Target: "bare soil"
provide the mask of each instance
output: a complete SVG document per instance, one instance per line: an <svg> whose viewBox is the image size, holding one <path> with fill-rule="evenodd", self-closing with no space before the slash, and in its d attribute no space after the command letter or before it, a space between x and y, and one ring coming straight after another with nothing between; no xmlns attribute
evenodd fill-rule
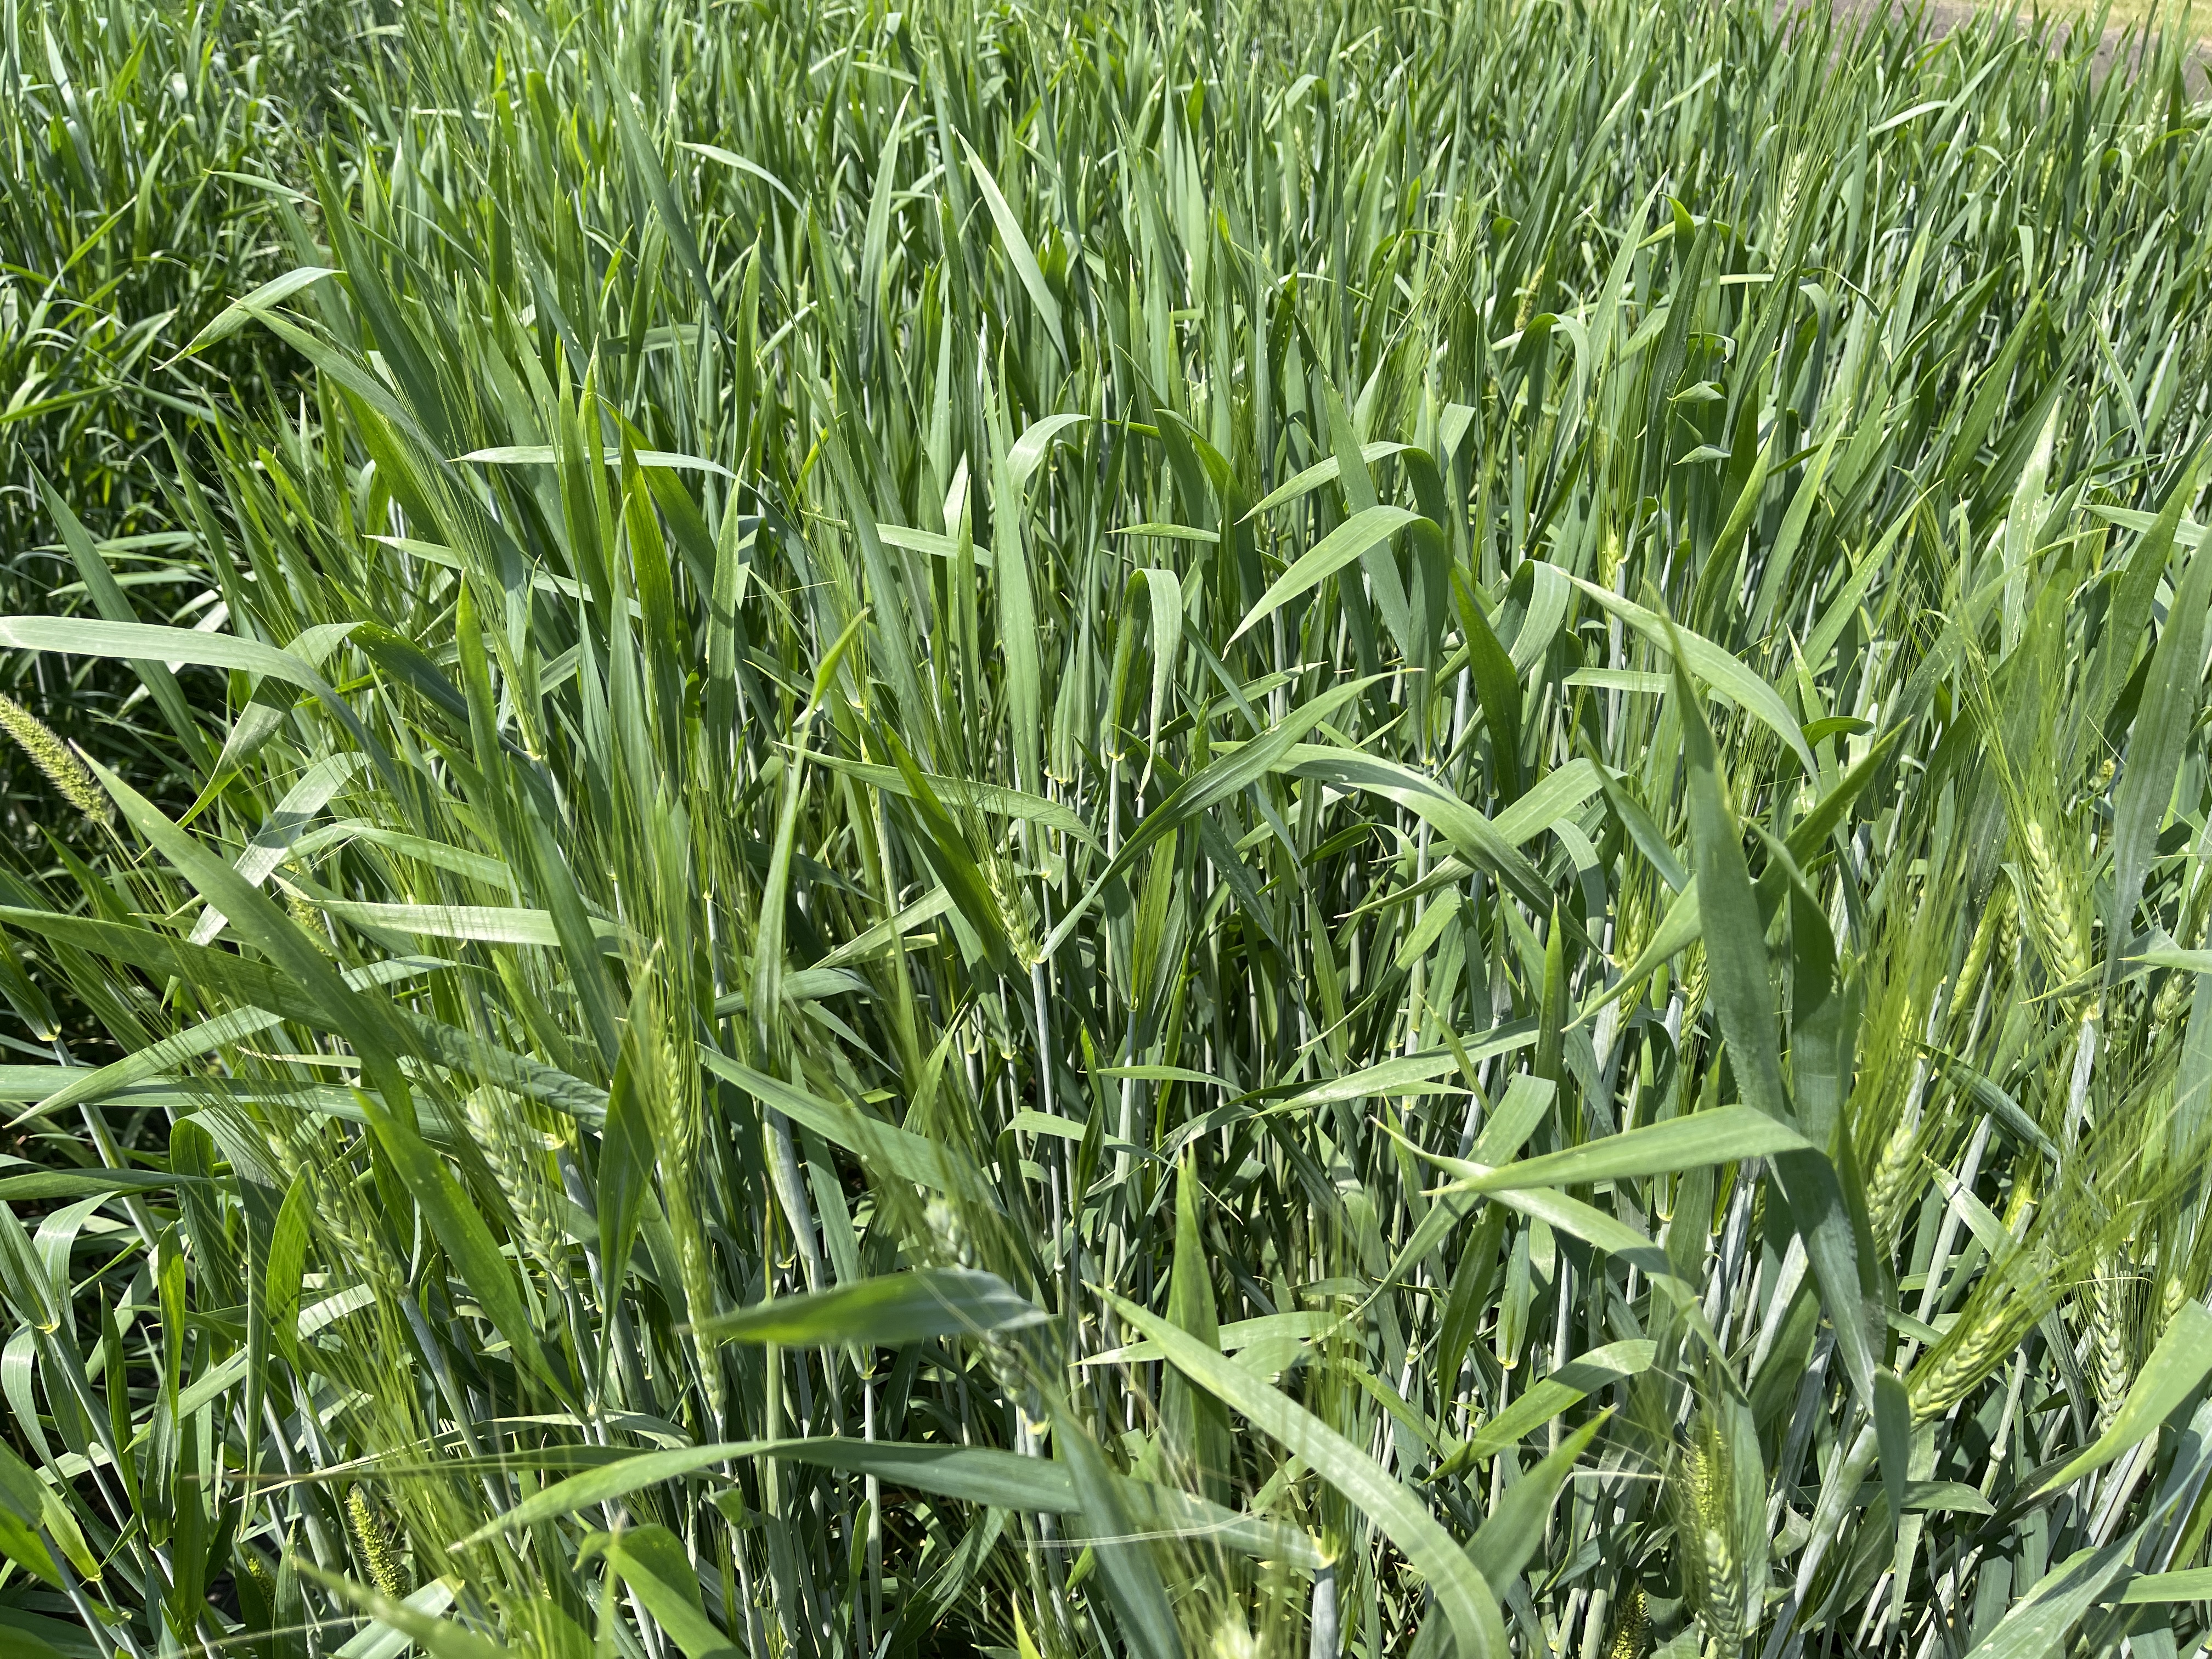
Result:
<svg viewBox="0 0 2212 1659"><path fill-rule="evenodd" d="M1884 7L1896 15L1923 15L1929 38L1938 38L1961 27L1976 25L1986 19L1990 9L1956 0L1927 0L1923 6L1908 5L1902 0L1835 0L1835 9L1844 17L1864 17ZM2151 58L2151 42L2145 27L2147 7L2112 22L2101 32L2093 54L2093 76L2100 82L2117 68L2134 73ZM2195 39L2186 58L2187 94L2199 98L2212 91L2212 40L2203 37L2201 19L2192 15L2180 18ZM2069 41L2072 31L2087 27L2087 18L2059 21L2051 34L2055 45ZM2179 7L2161 6L2160 32L2170 32L2174 26L2166 19L2180 15Z"/></svg>

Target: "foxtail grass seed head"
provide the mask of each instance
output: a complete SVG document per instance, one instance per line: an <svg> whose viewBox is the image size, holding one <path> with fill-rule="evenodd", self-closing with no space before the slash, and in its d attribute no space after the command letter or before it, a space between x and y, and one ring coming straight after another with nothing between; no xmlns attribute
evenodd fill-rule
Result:
<svg viewBox="0 0 2212 1659"><path fill-rule="evenodd" d="M2093 798L2102 796L2110 787L2117 774L2117 763L2115 757L2108 754L2105 756L2090 780L2087 793Z"/></svg>
<svg viewBox="0 0 2212 1659"><path fill-rule="evenodd" d="M1650 1644L1650 1625L1647 1595L1640 1586L1631 1589L1621 1602L1615 1621L1612 1639L1607 1649L1607 1659L1644 1659Z"/></svg>
<svg viewBox="0 0 2212 1659"><path fill-rule="evenodd" d="M0 693L0 726L47 778L62 798L87 818L103 823L112 821L114 805L75 750L21 703Z"/></svg>
<svg viewBox="0 0 2212 1659"><path fill-rule="evenodd" d="M322 914L302 894L288 889L284 894L284 903L288 916L314 948L326 957L336 958L337 951L329 937L328 927Z"/></svg>
<svg viewBox="0 0 2212 1659"><path fill-rule="evenodd" d="M356 1483L349 1490L346 1502L347 1515L371 1581L380 1592L395 1600L404 1599L409 1591L388 1528L362 1485Z"/></svg>

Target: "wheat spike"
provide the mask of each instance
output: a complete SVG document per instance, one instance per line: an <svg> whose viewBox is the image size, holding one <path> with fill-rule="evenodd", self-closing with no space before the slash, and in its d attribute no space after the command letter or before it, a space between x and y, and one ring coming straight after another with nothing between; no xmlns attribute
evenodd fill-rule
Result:
<svg viewBox="0 0 2212 1659"><path fill-rule="evenodd" d="M1870 1226L1877 1240L1893 1240L1902 1217L1909 1179L1917 1164L1922 1110L1917 1103L1900 1113L1870 1171L1867 1184L1867 1200Z"/></svg>
<svg viewBox="0 0 2212 1659"><path fill-rule="evenodd" d="M525 1249L549 1273L556 1272L565 1242L558 1195L544 1167L545 1138L530 1124L516 1102L495 1097L491 1090L481 1087L468 1096L464 1109L477 1145L517 1224Z"/></svg>
<svg viewBox="0 0 2212 1659"><path fill-rule="evenodd" d="M1794 222L1805 170L1805 159L1802 152L1793 152L1784 167L1774 217L1774 238L1778 242L1786 239Z"/></svg>
<svg viewBox="0 0 2212 1659"><path fill-rule="evenodd" d="M2178 1271L2178 1267L2167 1271L2161 1282L2157 1314L2157 1333L2161 1338L2188 1299L2187 1291Z"/></svg>
<svg viewBox="0 0 2212 1659"><path fill-rule="evenodd" d="M1906 1382L1913 1420L1923 1423L1942 1416L1994 1371L2048 1304L2028 1292L2033 1284L2048 1281L2056 1270L2039 1250L2022 1251L1979 1280L1956 1322L1918 1362Z"/></svg>
<svg viewBox="0 0 2212 1659"><path fill-rule="evenodd" d="M1706 954L1701 939L1693 942L1684 951L1682 961L1683 1025L1686 1030L1693 1023L1703 1006L1707 989L1708 977Z"/></svg>
<svg viewBox="0 0 2212 1659"><path fill-rule="evenodd" d="M1608 521L1601 544L1598 567L1600 585L1610 588L1616 583L1626 549L1618 527Z"/></svg>
<svg viewBox="0 0 2212 1659"><path fill-rule="evenodd" d="M2099 1428L2108 1425L2124 1401L2135 1377L2130 1321L2137 1282L2124 1260L2116 1255L2108 1257L2090 1288L2089 1315L2092 1334L2089 1356L2092 1381L2099 1401Z"/></svg>
<svg viewBox="0 0 2212 1659"><path fill-rule="evenodd" d="M2039 824L2031 820L2021 831L2027 861L2031 911L2053 971L2063 983L2081 980L2089 971L2089 962L2081 940L2071 885L2061 866L2051 841Z"/></svg>
<svg viewBox="0 0 2212 1659"><path fill-rule="evenodd" d="M1727 1455L1720 1437L1701 1421L1697 1442L1683 1452L1675 1498L1676 1526L1682 1553L1684 1590L1713 1650L1731 1653L1742 1639L1745 1610L1743 1604L1743 1564L1737 1556L1729 1513L1732 1480Z"/></svg>
<svg viewBox="0 0 2212 1659"><path fill-rule="evenodd" d="M1516 332L1524 331L1535 313L1536 305L1548 276L1548 261L1540 264L1521 291L1514 325Z"/></svg>
<svg viewBox="0 0 2212 1659"><path fill-rule="evenodd" d="M373 1288L380 1300L388 1301L405 1294L405 1276L379 1232L361 1212L359 1198L344 1178L345 1165L319 1166L311 1158L305 1158L298 1167L307 1169L315 1194L315 1224L337 1248L345 1262Z"/></svg>
<svg viewBox="0 0 2212 1659"><path fill-rule="evenodd" d="M2151 1010L2154 1031L2171 1028L2184 1018L2194 996L2198 975L2179 969L2168 969ZM2212 896L2212 880L2199 880L2191 893L2177 930L2177 943L2186 948L2202 949L2205 940L2205 901Z"/></svg>
<svg viewBox="0 0 2212 1659"><path fill-rule="evenodd" d="M1996 947L2006 934L2013 913L2014 896L2009 884L2001 881L1993 888L1973 933L1959 975L1952 1006L1954 1018L1960 1020L1970 1019L1982 988L1982 979L1993 958L2001 958Z"/></svg>

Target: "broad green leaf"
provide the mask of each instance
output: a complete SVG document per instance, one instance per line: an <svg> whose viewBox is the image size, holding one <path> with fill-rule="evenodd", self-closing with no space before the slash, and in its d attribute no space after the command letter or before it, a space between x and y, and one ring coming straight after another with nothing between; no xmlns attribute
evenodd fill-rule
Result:
<svg viewBox="0 0 2212 1659"><path fill-rule="evenodd" d="M717 1340L768 1342L795 1346L886 1346L946 1336L989 1337L1041 1322L1048 1317L994 1273L958 1268L926 1268L883 1275L823 1291L781 1297L703 1322L696 1328L701 1336Z"/></svg>
<svg viewBox="0 0 2212 1659"><path fill-rule="evenodd" d="M707 313L719 330L722 318L714 286L705 270L691 224L676 200L660 156L659 144L644 132L629 88L625 84L614 90L611 98L633 176L643 183L662 229Z"/></svg>
<svg viewBox="0 0 2212 1659"><path fill-rule="evenodd" d="M1455 568L1450 576L1455 610L1468 647L1469 672L1490 735L1492 760L1506 800L1514 802L1522 789L1521 749L1523 735L1523 703L1521 677L1462 572Z"/></svg>
<svg viewBox="0 0 2212 1659"><path fill-rule="evenodd" d="M229 336L261 311L327 277L343 274L334 268L312 265L300 267L264 282L248 293L231 301L193 337L179 357L186 356Z"/></svg>
<svg viewBox="0 0 2212 1659"><path fill-rule="evenodd" d="M1242 1415L1252 1428L1288 1448L1385 1532L1425 1578L1443 1607L1464 1659L1503 1659L1507 1650L1504 1628L1493 1594L1458 1544L1407 1488L1385 1473L1366 1453L1283 1395L1166 1321L1109 1291L1105 1297L1123 1321L1157 1343L1176 1369Z"/></svg>
<svg viewBox="0 0 2212 1659"><path fill-rule="evenodd" d="M1286 768L1300 777L1372 793L1419 816L1449 839L1455 852L1472 866L1489 871L1532 908L1550 909L1549 892L1529 862L1492 821L1430 778L1397 763L1337 747L1300 744L1291 748L1285 757Z"/></svg>
<svg viewBox="0 0 2212 1659"><path fill-rule="evenodd" d="M816 966L830 969L849 963L864 962L888 948L895 939L908 936L953 908L951 896L941 885L894 915L871 927L828 953Z"/></svg>
<svg viewBox="0 0 2212 1659"><path fill-rule="evenodd" d="M1121 1486L1095 1443L1081 1426L1062 1413L1056 1421L1054 1442L1058 1461L1066 1472L1071 1492L1113 1608L1121 1646L1141 1659L1180 1659L1183 1648L1158 1562L1121 1500Z"/></svg>
<svg viewBox="0 0 2212 1659"><path fill-rule="evenodd" d="M1266 495L1243 516L1247 520L1304 495L1325 484L1335 482L1340 474L1338 457L1331 455L1297 473ZM1370 465L1405 451L1411 446L1385 441L1372 441L1360 446L1361 459Z"/></svg>
<svg viewBox="0 0 2212 1659"><path fill-rule="evenodd" d="M1536 1187L1573 1187L1604 1181L1671 1173L1701 1164L1718 1164L1806 1148L1808 1143L1791 1127L1747 1106L1715 1108L1595 1140L1568 1150L1509 1164L1460 1182L1462 1190L1487 1193Z"/></svg>
<svg viewBox="0 0 2212 1659"><path fill-rule="evenodd" d="M497 446L473 451L454 459L460 462L500 465L556 465L561 458L554 447L545 445ZM704 458L649 449L631 451L632 459L641 468L700 471L730 479L735 476L720 464ZM618 447L605 450L603 459L610 466L620 465L623 453Z"/></svg>
<svg viewBox="0 0 2212 1659"><path fill-rule="evenodd" d="M1091 827L1075 813L1058 803L1014 789L925 773L927 786L941 799L963 803L985 813L1032 822L1086 842L1096 841ZM810 761L895 795L906 796L909 788L899 769L842 758L813 751Z"/></svg>
<svg viewBox="0 0 2212 1659"><path fill-rule="evenodd" d="M1509 1595L1522 1571L1542 1543L1546 1525L1561 1488L1593 1439L1606 1425L1608 1414L1601 1413L1565 1437L1559 1445L1505 1490L1466 1548L1468 1555L1497 1596ZM1586 1357L1576 1364L1589 1364L1591 1357Z"/></svg>
<svg viewBox="0 0 2212 1659"><path fill-rule="evenodd" d="M295 1560L295 1570L377 1623L402 1632L433 1659L506 1659L511 1650L453 1620L436 1616L416 1606L307 1562Z"/></svg>
<svg viewBox="0 0 2212 1659"><path fill-rule="evenodd" d="M355 925L424 937L479 942L558 946L562 941L552 915L545 910L505 907L406 904L319 898L310 901L326 914ZM624 932L618 923L595 918L590 922L594 934L607 947L619 945Z"/></svg>
<svg viewBox="0 0 2212 1659"><path fill-rule="evenodd" d="M287 653L259 642L220 633L79 618L16 616L0 618L0 643L15 649L124 659L134 659L191 663L268 676L319 695L329 695L329 687L312 668Z"/></svg>
<svg viewBox="0 0 2212 1659"><path fill-rule="evenodd" d="M658 1174L658 1152L653 1141L651 1111L639 1073L653 1060L641 1050L638 1028L627 1029L608 1102L599 1151L596 1213L603 1273L610 1285L624 1284L638 1229L653 1200L651 1188Z"/></svg>
<svg viewBox="0 0 2212 1659"><path fill-rule="evenodd" d="M665 1527L649 1524L623 1528L612 1534L605 1545L609 1562L631 1592L644 1604L654 1621L689 1659L709 1659L713 1656L738 1651L705 1615L697 1577L680 1540Z"/></svg>
<svg viewBox="0 0 2212 1659"><path fill-rule="evenodd" d="M2198 547L2175 582L2172 599L2154 652L2113 800L2112 900L2108 927L2114 939L2131 937L2136 909L2175 787L2176 776L2203 698L2207 612L2212 610L2212 554ZM2173 489L2168 511L2193 498L2206 452L2200 448ZM2136 558L2159 556L2154 534L2137 547Z"/></svg>
<svg viewBox="0 0 2212 1659"><path fill-rule="evenodd" d="M0 1443L0 1554L48 1585L60 1589L65 1581L40 1529L47 1494L37 1474L10 1448ZM14 1228L12 1217L0 1223Z"/></svg>
<svg viewBox="0 0 2212 1659"><path fill-rule="evenodd" d="M1247 789L1282 766L1301 738L1371 685L1374 678L1364 678L1335 688L1297 707L1261 735L1215 760L1188 778L1147 814L1103 872L1093 879L1040 948L1040 957L1049 960L1098 898L1109 882L1125 874L1160 836Z"/></svg>
<svg viewBox="0 0 2212 1659"><path fill-rule="evenodd" d="M2136 1377L2117 1413L2097 1440L2038 1485L2039 1493L2057 1492L2111 1461L2154 1433L2168 1415L2193 1394L2212 1367L2212 1310L2195 1301L2184 1303Z"/></svg>
<svg viewBox="0 0 2212 1659"><path fill-rule="evenodd" d="M1358 511L1293 562L1247 611L1231 636L1232 643L1290 599L1314 588L1376 547L1384 544L1401 529L1415 525L1428 525L1431 533L1438 533L1421 514L1401 507L1378 505Z"/></svg>
<svg viewBox="0 0 2212 1659"><path fill-rule="evenodd" d="M717 1468L751 1455L774 1442L747 1441L710 1444L665 1451L641 1453L575 1474L532 1493L504 1514L459 1540L454 1548L471 1549L495 1537L623 1498L629 1494Z"/></svg>
<svg viewBox="0 0 2212 1659"><path fill-rule="evenodd" d="M1053 442L1071 428L1086 423L1091 417L1082 413L1061 413L1043 417L1029 427L1007 453L1007 471L1018 489L1025 487L1043 460Z"/></svg>
<svg viewBox="0 0 2212 1659"><path fill-rule="evenodd" d="M135 1193L164 1189L188 1178L159 1172L121 1170L22 1170L0 1168L0 1200L13 1202L45 1201L80 1198L96 1194Z"/></svg>
<svg viewBox="0 0 2212 1659"><path fill-rule="evenodd" d="M368 1073L382 1088L398 1081L390 1069L392 1031L369 994L349 986L289 917L235 870L175 825L127 783L94 762L93 765L127 822L189 880L204 900L223 910L234 930L264 953L276 969L310 1001L330 1028L343 1034L361 1050Z"/></svg>
<svg viewBox="0 0 2212 1659"><path fill-rule="evenodd" d="M1486 1459L1512 1446L1589 1395L1650 1370L1656 1356L1656 1346L1649 1340L1630 1340L1590 1351L1532 1382L1508 1407L1480 1425L1457 1454L1465 1459Z"/></svg>
<svg viewBox="0 0 2212 1659"><path fill-rule="evenodd" d="M802 206L798 198L781 179L757 162L720 146L709 143L685 142L681 148L760 179L778 192L794 210Z"/></svg>
<svg viewBox="0 0 2212 1659"><path fill-rule="evenodd" d="M2106 1598L2109 1587L2125 1572L2136 1541L2130 1537L2100 1549L2083 1549L2054 1568L2014 1605L1988 1637L1970 1650L1966 1659L2039 1659L2060 1651L2067 1634L2089 1608Z"/></svg>
<svg viewBox="0 0 2212 1659"><path fill-rule="evenodd" d="M1215 1344L1219 1352L1232 1356L1255 1346L1273 1346L1282 1343L1301 1344L1329 1333L1342 1325L1344 1316L1320 1310L1302 1310L1229 1322L1217 1328ZM1139 1341L1089 1355L1078 1363L1085 1367L1161 1361L1165 1355L1155 1344Z"/></svg>
<svg viewBox="0 0 2212 1659"><path fill-rule="evenodd" d="M1225 1352L1218 1322L1212 1263L1204 1239L1202 1213L1207 1201L1193 1159L1187 1152L1176 1165L1174 1249L1171 1261L1168 1315L1180 1328L1205 1345ZM1235 1465L1228 1415L1218 1401L1176 1376L1162 1379L1164 1427L1172 1446L1194 1466L1202 1490L1217 1499L1229 1496Z"/></svg>
<svg viewBox="0 0 2212 1659"><path fill-rule="evenodd" d="M2129 1580L2119 1599L2123 1604L2136 1605L2167 1601L2212 1601L2212 1568L2196 1568L2139 1575Z"/></svg>
<svg viewBox="0 0 2212 1659"><path fill-rule="evenodd" d="M876 1441L839 1436L815 1438L735 1442L629 1455L563 1479L533 1494L457 1546L469 1548L499 1535L621 1500L635 1492L757 1458L874 1476L890 1484L983 1506L1062 1515L1078 1509L1066 1468L1060 1463L988 1447ZM1172 1488L1129 1481L1124 1499L1149 1519L1200 1537L1214 1537L1258 1558L1285 1560L1309 1568L1319 1562L1312 1543L1293 1529L1266 1518L1241 1515Z"/></svg>
<svg viewBox="0 0 2212 1659"><path fill-rule="evenodd" d="M1573 592L1565 574L1547 560L1533 559L1524 563L1514 583L1516 587L1524 580L1529 585L1528 599L1518 629L1506 650L1516 682L1525 680L1546 658L1567 617Z"/></svg>
<svg viewBox="0 0 2212 1659"><path fill-rule="evenodd" d="M1641 1229L1591 1205L1545 1187L1484 1194L1488 1200L1622 1260L1650 1277L1654 1290L1668 1300L1676 1312L1710 1347L1718 1347L1717 1336L1704 1316L1692 1287L1678 1275L1666 1252Z"/></svg>
<svg viewBox="0 0 2212 1659"><path fill-rule="evenodd" d="M1030 243L981 155L969 145L968 149L968 163L1014 272L1030 297L1063 361L1068 356L1059 304L1046 281Z"/></svg>
<svg viewBox="0 0 2212 1659"><path fill-rule="evenodd" d="M1782 1080L1774 991L1761 919L1713 736L1690 689L1686 650L1674 652L1686 746L1695 871L1713 1000L1741 1095L1747 1105L1784 1125L1794 1125L1795 1113ZM1876 1368L1862 1278L1866 1264L1832 1168L1822 1151L1808 1147L1779 1153L1774 1164L1855 1389L1871 1405Z"/></svg>
<svg viewBox="0 0 2212 1659"><path fill-rule="evenodd" d="M955 1149L866 1115L855 1108L827 1103L801 1089L765 1075L702 1046L699 1052L701 1061L712 1072L890 1175L940 1191L988 1205L993 1202L988 1185L969 1161Z"/></svg>
<svg viewBox="0 0 2212 1659"><path fill-rule="evenodd" d="M1576 576L1568 579L1610 613L1620 617L1661 648L1677 654L1680 665L1696 673L1715 696L1747 711L1763 723L1796 755L1808 776L1818 775L1817 763L1798 724L1779 696L1741 662L1712 641L1618 595Z"/></svg>
<svg viewBox="0 0 2212 1659"><path fill-rule="evenodd" d="M412 1642L406 1632L372 1619L362 1630L335 1650L334 1659L399 1659ZM454 1602L453 1587L443 1579L431 1581L404 1597L402 1605L419 1613L433 1617L445 1613Z"/></svg>
<svg viewBox="0 0 2212 1659"><path fill-rule="evenodd" d="M1578 757L1547 773L1543 778L1494 817L1492 826L1509 844L1518 847L1564 821L1571 821L1583 804L1601 790L1601 779L1595 765L1586 757Z"/></svg>
<svg viewBox="0 0 2212 1659"><path fill-rule="evenodd" d="M559 1390L532 1326L523 1295L482 1213L443 1160L435 1154L414 1127L362 1092L356 1092L382 1152L419 1206L431 1230L490 1319L533 1372Z"/></svg>

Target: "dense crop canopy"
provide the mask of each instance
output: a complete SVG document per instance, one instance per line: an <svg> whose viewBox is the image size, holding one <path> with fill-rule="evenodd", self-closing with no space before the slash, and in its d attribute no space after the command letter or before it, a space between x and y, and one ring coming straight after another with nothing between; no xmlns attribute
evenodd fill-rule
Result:
<svg viewBox="0 0 2212 1659"><path fill-rule="evenodd" d="M1523 1656L2172 1654L2205 1633L2212 1368L2212 959L2203 685L2212 578L2203 522L2211 155L2174 46L2100 80L2083 47L1992 24L1931 44L1901 21L1852 33L1750 0L1563 4L816 8L463 2L380 26L397 55L264 210L286 254L161 347L199 391L155 489L197 611L156 609L58 476L38 499L84 599L0 621L20 661L131 664L168 793L9 725L87 821L58 865L0 879L13 1107L30 1157L3 1168L0 1632L94 1659L234 1649L270 1659L902 1653ZM249 341L264 368L228 397L193 365Z"/></svg>

